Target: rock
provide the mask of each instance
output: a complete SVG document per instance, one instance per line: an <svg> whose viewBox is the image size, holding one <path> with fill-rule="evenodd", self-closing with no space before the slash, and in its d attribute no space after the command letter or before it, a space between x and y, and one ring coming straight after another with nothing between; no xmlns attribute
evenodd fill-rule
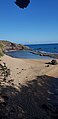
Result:
<svg viewBox="0 0 58 119"><path fill-rule="evenodd" d="M49 67L49 65L45 66L48 67Z"/></svg>
<svg viewBox="0 0 58 119"><path fill-rule="evenodd" d="M41 56L43 56L42 52L40 55Z"/></svg>
<svg viewBox="0 0 58 119"><path fill-rule="evenodd" d="M56 60L54 58L51 62L52 65L57 65L58 64Z"/></svg>
<svg viewBox="0 0 58 119"><path fill-rule="evenodd" d="M7 77L10 75L10 69L7 68L6 63L2 62L4 63L0 63L0 79L3 79L1 80L0 81L1 84L2 80L4 81L2 82L6 82Z"/></svg>
<svg viewBox="0 0 58 119"><path fill-rule="evenodd" d="M19 44L13 43L8 41L0 40L0 47L2 46L2 48L0 48L0 52L0 56L2 56L1 53L2 51L3 54L9 51L10 51L14 50L12 51L20 50L30 50L30 48L21 44ZM5 65L5 64L4 63L4 65Z"/></svg>

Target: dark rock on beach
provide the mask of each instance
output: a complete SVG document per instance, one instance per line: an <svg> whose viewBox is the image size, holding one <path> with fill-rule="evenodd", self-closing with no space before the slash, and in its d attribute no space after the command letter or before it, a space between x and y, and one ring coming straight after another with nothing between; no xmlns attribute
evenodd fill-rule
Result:
<svg viewBox="0 0 58 119"><path fill-rule="evenodd" d="M58 65L57 60L55 60L55 59L51 61L52 66L53 65L57 65L57 63Z"/></svg>
<svg viewBox="0 0 58 119"><path fill-rule="evenodd" d="M49 64L54 65L57 65L58 63L56 59L54 59L49 62L45 64L48 64L47 66L48 68Z"/></svg>

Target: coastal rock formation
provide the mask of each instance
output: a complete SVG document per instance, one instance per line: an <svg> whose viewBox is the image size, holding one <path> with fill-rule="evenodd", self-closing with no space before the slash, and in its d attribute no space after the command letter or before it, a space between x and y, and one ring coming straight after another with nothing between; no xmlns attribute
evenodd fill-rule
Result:
<svg viewBox="0 0 58 119"><path fill-rule="evenodd" d="M58 64L56 60L55 59L51 61L52 66L53 65L57 65Z"/></svg>
<svg viewBox="0 0 58 119"><path fill-rule="evenodd" d="M0 40L0 53L1 55L3 51L6 52L6 51L15 50L29 50L29 47L19 44L13 43L8 41Z"/></svg>
<svg viewBox="0 0 58 119"><path fill-rule="evenodd" d="M39 51L36 51L32 50L31 53L33 54L37 54L37 55L49 57L58 59L58 54L52 53L43 53Z"/></svg>

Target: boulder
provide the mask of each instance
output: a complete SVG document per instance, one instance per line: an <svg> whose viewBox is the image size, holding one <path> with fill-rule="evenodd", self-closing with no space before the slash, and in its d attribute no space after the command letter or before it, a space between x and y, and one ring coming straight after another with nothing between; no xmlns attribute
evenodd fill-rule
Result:
<svg viewBox="0 0 58 119"><path fill-rule="evenodd" d="M53 59L51 62L52 65L57 65L57 63L58 65L57 60Z"/></svg>

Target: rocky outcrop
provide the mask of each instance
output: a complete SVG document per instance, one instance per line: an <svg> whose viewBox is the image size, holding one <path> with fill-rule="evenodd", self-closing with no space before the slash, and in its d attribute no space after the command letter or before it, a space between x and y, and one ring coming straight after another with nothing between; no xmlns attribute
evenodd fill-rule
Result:
<svg viewBox="0 0 58 119"><path fill-rule="evenodd" d="M51 61L52 66L53 65L57 65L58 64L56 60L55 59Z"/></svg>
<svg viewBox="0 0 58 119"><path fill-rule="evenodd" d="M36 54L41 56L45 56L58 59L58 54L50 53L43 53L39 51L32 51L34 50L30 51L32 54Z"/></svg>
<svg viewBox="0 0 58 119"><path fill-rule="evenodd" d="M2 41L1 39L0 44L0 49L2 49L2 51L7 52L5 51L16 50L29 50L30 48L26 46L19 44L14 43L7 41Z"/></svg>

